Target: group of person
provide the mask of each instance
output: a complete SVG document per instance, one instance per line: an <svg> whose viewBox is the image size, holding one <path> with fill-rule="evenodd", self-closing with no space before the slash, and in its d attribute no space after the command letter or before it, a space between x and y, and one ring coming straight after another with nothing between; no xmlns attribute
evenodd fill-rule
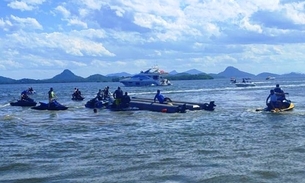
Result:
<svg viewBox="0 0 305 183"><path fill-rule="evenodd" d="M104 100L108 99L111 95L109 91L109 86L106 86L103 90L101 89L100 88L95 98L98 100Z"/></svg>
<svg viewBox="0 0 305 183"><path fill-rule="evenodd" d="M125 108L129 107L129 104L131 100L129 94L128 96L128 92L123 93L122 89L119 87L114 91L112 95L111 96L111 92L109 90L109 86L108 86L103 89L105 90L100 89L96 95L97 96L89 101L92 101L93 103L97 103L104 100L111 100L112 97L114 100L114 102L110 101L112 102L112 108Z"/></svg>
<svg viewBox="0 0 305 183"><path fill-rule="evenodd" d="M128 108L130 103L131 99L127 92L124 93L120 87L119 87L113 92L112 96L114 100L114 101L112 104L112 108ZM103 100L106 100L110 98L111 97L111 93L109 92L109 88L108 86L103 90L99 89L99 90L95 98L91 99L96 102ZM170 98L166 97L163 94L162 95L160 90L157 90L157 93L155 94L154 101L155 102L158 100L159 103L162 104L168 103L173 101Z"/></svg>
<svg viewBox="0 0 305 183"><path fill-rule="evenodd" d="M129 107L129 104L131 100L129 94L128 96L128 92L125 92L125 94L122 93L124 93L120 87L119 87L114 91L113 95L113 99L114 97L115 101L113 105L113 107L118 108L125 108Z"/></svg>
<svg viewBox="0 0 305 183"><path fill-rule="evenodd" d="M72 95L72 100L80 100L84 99L82 96L81 92L78 88L74 88L74 91Z"/></svg>
<svg viewBox="0 0 305 183"><path fill-rule="evenodd" d="M103 100L108 100L113 97L114 101L112 104L113 109L114 108L128 108L130 103L131 99L127 92L124 93L120 87L119 87L114 91L112 95L111 96L111 92L109 92L109 85L102 90L100 88L95 98L91 99L97 102ZM155 103L157 99L160 104L162 104L171 102L173 101L169 98L162 95L160 90L157 90L157 94L156 92L154 99ZM21 100L34 101L27 95L30 93L34 91L32 87L21 92ZM49 104L56 102L56 95L52 87L51 87L48 93ZM78 98L82 97L81 91L77 88L74 88L74 91L72 95L72 99L74 98Z"/></svg>
<svg viewBox="0 0 305 183"><path fill-rule="evenodd" d="M272 110L276 108L277 108L281 109L282 107L283 101L286 100L284 91L281 89L279 84L276 84L276 87L274 89L270 90L270 94L268 96L266 100L266 105L267 103L268 109L269 107L271 111Z"/></svg>

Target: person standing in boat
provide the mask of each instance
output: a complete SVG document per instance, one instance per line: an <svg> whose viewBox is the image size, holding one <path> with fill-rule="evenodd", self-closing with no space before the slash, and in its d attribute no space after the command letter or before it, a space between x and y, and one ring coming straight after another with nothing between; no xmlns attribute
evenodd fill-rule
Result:
<svg viewBox="0 0 305 183"><path fill-rule="evenodd" d="M55 92L54 92L52 87L51 87L48 93L49 103L52 103L55 99L56 97Z"/></svg>
<svg viewBox="0 0 305 183"><path fill-rule="evenodd" d="M122 97L123 97L123 92L120 87L118 87L113 94L113 96L115 100L115 104L117 107L120 106Z"/></svg>
<svg viewBox="0 0 305 183"><path fill-rule="evenodd" d="M160 90L157 90L157 92L154 98L154 101L155 103L157 98L159 102L159 103L163 104L165 102L172 102L172 100L170 98L166 97L165 97L161 94Z"/></svg>

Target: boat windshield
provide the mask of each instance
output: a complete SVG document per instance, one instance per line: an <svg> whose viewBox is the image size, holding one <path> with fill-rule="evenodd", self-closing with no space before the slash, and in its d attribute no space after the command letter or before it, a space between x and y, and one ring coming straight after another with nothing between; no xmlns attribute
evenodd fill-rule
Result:
<svg viewBox="0 0 305 183"><path fill-rule="evenodd" d="M143 75L135 75L131 77L133 78L136 79L134 78L143 79L141 80L146 79L150 79L150 77Z"/></svg>

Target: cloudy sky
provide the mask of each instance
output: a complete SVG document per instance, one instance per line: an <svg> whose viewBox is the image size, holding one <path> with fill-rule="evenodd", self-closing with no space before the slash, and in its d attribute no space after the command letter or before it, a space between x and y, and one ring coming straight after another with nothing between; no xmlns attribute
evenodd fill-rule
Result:
<svg viewBox="0 0 305 183"><path fill-rule="evenodd" d="M16 79L26 78L41 79L50 78L67 68L77 75L87 77L93 74L106 74L122 72L136 73L156 65L164 70L169 72L173 70L181 72L191 69L196 69L208 73L219 73L229 66L233 66L241 70L255 74L266 72L281 74L292 72L305 73L305 0L153 0L24 0L0 0L0 75Z"/></svg>

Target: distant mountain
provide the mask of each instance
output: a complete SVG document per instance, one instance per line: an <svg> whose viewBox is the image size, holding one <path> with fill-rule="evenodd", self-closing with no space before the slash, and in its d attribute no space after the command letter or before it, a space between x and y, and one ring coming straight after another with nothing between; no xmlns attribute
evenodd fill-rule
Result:
<svg viewBox="0 0 305 183"><path fill-rule="evenodd" d="M219 75L217 74L211 73L207 74L214 78L225 78L227 77Z"/></svg>
<svg viewBox="0 0 305 183"><path fill-rule="evenodd" d="M169 71L169 75L175 75L179 73L175 70L174 70L170 72Z"/></svg>
<svg viewBox="0 0 305 183"><path fill-rule="evenodd" d="M292 72L290 73L281 75L281 76L288 77L305 77L305 74L301 73Z"/></svg>
<svg viewBox="0 0 305 183"><path fill-rule="evenodd" d="M100 82L111 81L111 78L98 74L94 74L96 75L92 75L86 78L85 80L89 82Z"/></svg>
<svg viewBox="0 0 305 183"><path fill-rule="evenodd" d="M192 69L184 72L183 73L191 74L192 75L203 74L203 72L196 69Z"/></svg>
<svg viewBox="0 0 305 183"><path fill-rule="evenodd" d="M255 76L260 77L266 78L270 76L271 77L277 77L280 75L276 74L275 74L267 72L262 72L264 73L261 73Z"/></svg>
<svg viewBox="0 0 305 183"><path fill-rule="evenodd" d="M223 72L218 73L218 76L229 77L227 78L232 77L255 77L255 75L253 74L241 71L238 69L231 66L227 67Z"/></svg>
<svg viewBox="0 0 305 183"><path fill-rule="evenodd" d="M17 83L36 83L41 81L39 80L25 78L22 79L14 81Z"/></svg>
<svg viewBox="0 0 305 183"><path fill-rule="evenodd" d="M66 68L63 72L57 75L50 79L45 80L47 81L58 82L83 82L85 79L79 76L76 76L74 73L67 69Z"/></svg>
<svg viewBox="0 0 305 183"><path fill-rule="evenodd" d="M167 78L167 79L172 80L195 80L210 79L214 79L213 77L204 73L196 74L183 73L179 73L175 75L169 75Z"/></svg>
<svg viewBox="0 0 305 183"><path fill-rule="evenodd" d="M131 76L131 74L124 72L119 72L121 73L116 73L105 75L108 77L126 77Z"/></svg>
<svg viewBox="0 0 305 183"><path fill-rule="evenodd" d="M10 78L0 76L0 83L7 84L13 83L15 80Z"/></svg>

